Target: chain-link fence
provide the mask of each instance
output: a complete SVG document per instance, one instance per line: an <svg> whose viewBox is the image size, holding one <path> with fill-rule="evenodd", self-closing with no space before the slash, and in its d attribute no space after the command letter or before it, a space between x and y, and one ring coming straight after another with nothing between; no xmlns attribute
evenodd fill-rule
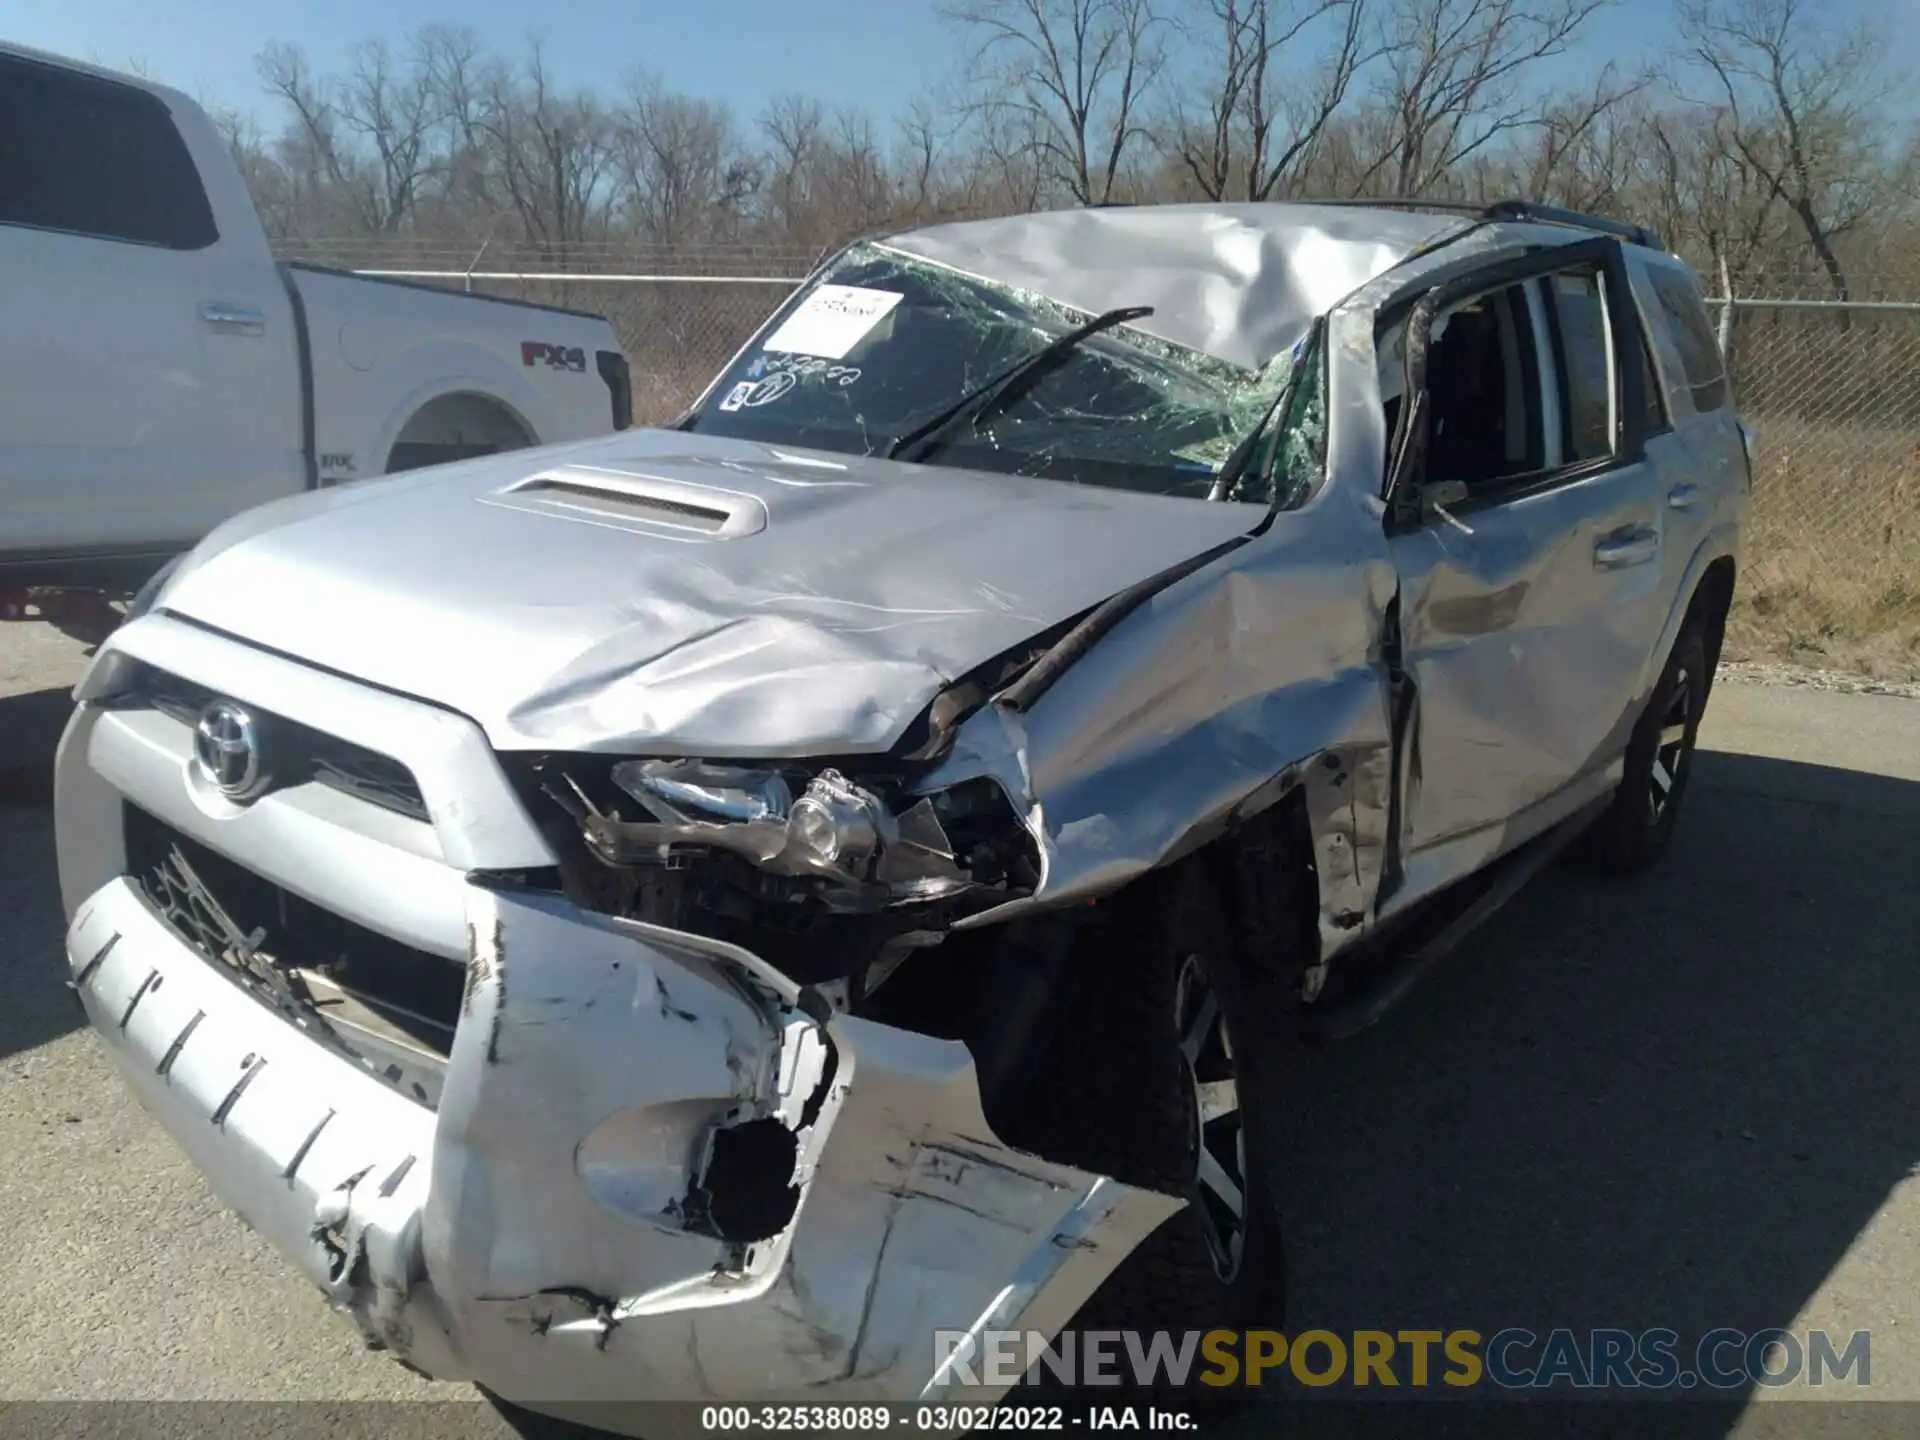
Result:
<svg viewBox="0 0 1920 1440"><path fill-rule="evenodd" d="M1729 655L1793 661L1896 679L1920 679L1920 300L1872 299L1847 305L1776 292L1771 298L1734 300L1731 324L1723 324L1739 411L1757 436L1755 493ZM737 256L700 274L621 272L542 276L494 271L433 271L433 283L602 313L614 324L632 361L637 419L644 424L669 419L689 402L806 272L808 256ZM1763 279L1732 287L1750 295ZM1879 285L1865 293L1883 295L1899 286ZM1775 277L1773 290L1799 290ZM1920 295L1920 276L1906 294Z"/></svg>
<svg viewBox="0 0 1920 1440"><path fill-rule="evenodd" d="M1880 301L1847 305L1801 300L1735 302L1731 326L1724 325L1739 412L1757 436L1754 497L1738 609L1731 628L1735 649L1898 679L1920 678L1920 303Z"/></svg>

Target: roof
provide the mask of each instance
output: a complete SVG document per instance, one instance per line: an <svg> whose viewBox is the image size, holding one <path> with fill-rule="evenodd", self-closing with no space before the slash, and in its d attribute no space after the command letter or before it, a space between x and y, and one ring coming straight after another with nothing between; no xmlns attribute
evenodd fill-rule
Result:
<svg viewBox="0 0 1920 1440"><path fill-rule="evenodd" d="M1089 314L1123 306L1151 305L1156 313L1134 324L1141 331L1251 369L1259 369L1297 342L1315 319L1363 284L1421 250L1474 227L1474 216L1360 207L1277 203L1204 203L1063 210L933 226L892 235L878 243L973 276L1037 292Z"/></svg>
<svg viewBox="0 0 1920 1440"><path fill-rule="evenodd" d="M26 61L114 83L160 97L176 112L185 104L194 104L190 97L174 88L139 75L110 69L103 66L0 39L0 56Z"/></svg>

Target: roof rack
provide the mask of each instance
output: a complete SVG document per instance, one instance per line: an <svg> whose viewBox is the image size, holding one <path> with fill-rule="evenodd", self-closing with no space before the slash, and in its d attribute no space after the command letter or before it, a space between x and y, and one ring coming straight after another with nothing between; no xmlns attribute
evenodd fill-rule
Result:
<svg viewBox="0 0 1920 1440"><path fill-rule="evenodd" d="M1485 221L1524 222L1561 225L1614 235L1636 244L1657 249L1664 249L1656 233L1647 227L1519 198L1504 199L1491 204L1401 197L1364 197L1331 199L1302 199L1299 203L1321 206L1349 206L1464 214Z"/></svg>
<svg viewBox="0 0 1920 1440"><path fill-rule="evenodd" d="M1481 217L1488 220L1524 222L1565 225L1615 235L1636 244L1656 249L1664 248L1655 232L1648 227L1521 199L1507 199L1485 207Z"/></svg>
<svg viewBox="0 0 1920 1440"><path fill-rule="evenodd" d="M1321 198L1304 197L1293 203L1317 206L1382 208L1415 211L1452 212L1479 217L1486 207L1477 203L1402 197Z"/></svg>

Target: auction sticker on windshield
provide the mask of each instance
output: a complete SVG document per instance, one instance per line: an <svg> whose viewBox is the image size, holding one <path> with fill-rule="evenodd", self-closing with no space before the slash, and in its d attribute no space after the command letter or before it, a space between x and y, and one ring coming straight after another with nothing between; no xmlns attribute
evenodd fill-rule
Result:
<svg viewBox="0 0 1920 1440"><path fill-rule="evenodd" d="M903 294L852 286L823 284L811 292L764 343L765 350L795 352L832 359L841 359L899 303Z"/></svg>

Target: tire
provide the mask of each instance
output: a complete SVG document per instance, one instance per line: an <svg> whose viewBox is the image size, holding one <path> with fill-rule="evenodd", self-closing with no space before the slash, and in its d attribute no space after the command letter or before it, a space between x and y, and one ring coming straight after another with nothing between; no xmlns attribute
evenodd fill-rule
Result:
<svg viewBox="0 0 1920 1440"><path fill-rule="evenodd" d="M1143 879L1119 898L1111 921L1078 954L1053 1046L1036 1082L1027 1114L1040 1124L1020 1126L1038 1154L1134 1185L1181 1197L1189 1202L1126 1259L1070 1323L1074 1330L1168 1330L1177 1338L1186 1330L1283 1328L1286 1272L1275 1181L1279 1173L1274 1108L1298 1041L1298 970L1293 964L1247 965L1215 888L1196 863ZM1196 1353L1184 1387L1158 1383L1147 1390L1182 1393L1190 1403L1222 1399L1222 1391L1196 1383L1207 1362ZM1203 1107L1224 1107L1230 1079L1239 1107L1195 1128ZM1220 1196L1237 1185L1242 1202L1238 1223ZM1202 1184L1201 1142L1208 1155Z"/></svg>
<svg viewBox="0 0 1920 1440"><path fill-rule="evenodd" d="M1581 867L1601 874L1630 875L1647 869L1664 854L1676 826L1691 772L1699 724L1704 714L1711 679L1705 636L1697 620L1690 619L1678 638L1629 741L1622 780L1610 806L1572 848L1572 859Z"/></svg>

